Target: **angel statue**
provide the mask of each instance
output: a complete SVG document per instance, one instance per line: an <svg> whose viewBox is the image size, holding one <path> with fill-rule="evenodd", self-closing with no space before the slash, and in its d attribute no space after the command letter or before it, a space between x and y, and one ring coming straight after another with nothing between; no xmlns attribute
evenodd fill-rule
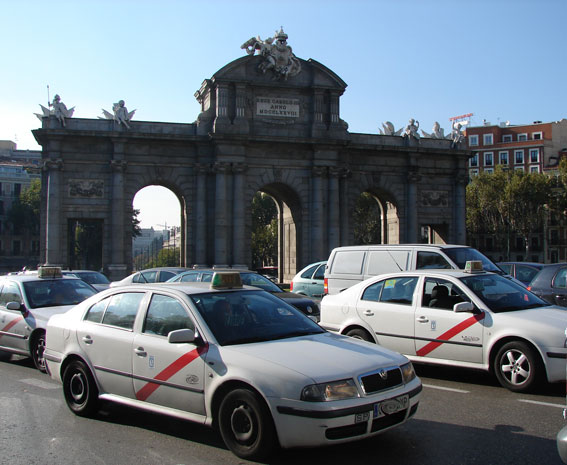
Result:
<svg viewBox="0 0 567 465"><path fill-rule="evenodd" d="M393 124L389 121L385 121L387 122L382 123L382 129L379 129L379 133L382 135L388 135L399 136L404 128L400 128L400 129L396 131Z"/></svg>
<svg viewBox="0 0 567 465"><path fill-rule="evenodd" d="M131 120L136 110L129 112L125 106L124 100L120 100L119 102L113 104L113 114L103 109L102 110L104 115L106 119L112 119L118 122L118 124L123 124L126 128L130 129L130 125L128 124Z"/></svg>
<svg viewBox="0 0 567 465"><path fill-rule="evenodd" d="M462 124L455 121L452 126L452 132L450 136L450 138L452 141L451 147L453 148L457 148L462 141L464 140L464 136L461 131L462 125Z"/></svg>
<svg viewBox="0 0 567 465"><path fill-rule="evenodd" d="M53 101L48 103L49 109L40 104L42 110L42 114L34 114L41 120L52 115L54 115L64 128L66 126L65 119L67 118L71 118L74 112L74 107L67 109L66 105L62 102L60 97L57 93L53 99Z"/></svg>
<svg viewBox="0 0 567 465"><path fill-rule="evenodd" d="M403 137L407 137L408 138L412 137L416 139L418 141L420 137L418 133L419 125L419 121L414 120L416 119L411 118L408 123L404 131Z"/></svg>
<svg viewBox="0 0 567 465"><path fill-rule="evenodd" d="M437 139L445 139L444 130L445 129L441 128L439 122L436 121L433 126L431 134L425 132L425 131L421 130L423 137Z"/></svg>

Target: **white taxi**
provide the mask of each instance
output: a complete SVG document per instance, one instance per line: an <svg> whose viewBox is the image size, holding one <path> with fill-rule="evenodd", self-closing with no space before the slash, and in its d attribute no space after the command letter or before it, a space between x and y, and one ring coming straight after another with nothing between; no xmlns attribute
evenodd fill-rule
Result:
<svg viewBox="0 0 567 465"><path fill-rule="evenodd" d="M63 277L60 267L40 267L37 273L17 275L8 275L0 277L0 352L30 356L38 370L45 371L45 364L43 356L45 341L45 330L48 320L52 315L66 312L75 305L98 292L93 287L78 278Z"/></svg>
<svg viewBox="0 0 567 465"><path fill-rule="evenodd" d="M176 283L133 285L108 289L85 301L63 317L55 316L49 321L45 354L50 375L63 384L64 397L70 409L77 415L88 416L96 413L98 400L103 399L217 427L227 447L241 458L256 459L268 456L276 445L285 447L326 445L365 438L405 422L416 412L422 387L409 359L393 351L325 331L298 310L266 291L241 285L239 273L216 273L210 283Z"/></svg>
<svg viewBox="0 0 567 465"><path fill-rule="evenodd" d="M520 285L497 274L474 270L474 266L469 272L450 270L424 270L386 274L368 279L338 294L324 297L321 304L321 326L329 330L375 343L406 355L411 361L481 369L494 372L501 385L513 391L527 391L533 389L540 381L557 382L565 380L565 361L567 354L564 331L567 326L567 311L563 308L550 305Z"/></svg>

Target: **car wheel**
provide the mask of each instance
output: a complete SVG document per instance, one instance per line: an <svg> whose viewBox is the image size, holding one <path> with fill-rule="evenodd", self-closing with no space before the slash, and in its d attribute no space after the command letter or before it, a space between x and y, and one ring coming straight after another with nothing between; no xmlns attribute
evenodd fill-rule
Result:
<svg viewBox="0 0 567 465"><path fill-rule="evenodd" d="M375 342L367 331L363 329L355 328L357 329L352 329L346 332L346 336L348 336L357 339L363 340L369 342Z"/></svg>
<svg viewBox="0 0 567 465"><path fill-rule="evenodd" d="M229 449L240 458L258 460L267 457L272 451L276 445L276 433L270 413L264 401L255 393L247 389L237 389L227 394L219 406L219 427L222 438Z"/></svg>
<svg viewBox="0 0 567 465"><path fill-rule="evenodd" d="M32 359L36 368L40 371L45 373L47 371L45 361L44 355L45 345L45 332L42 332L34 338L31 344L31 353Z"/></svg>
<svg viewBox="0 0 567 465"><path fill-rule="evenodd" d="M541 375L541 364L538 356L528 344L518 341L508 343L501 347L496 356L495 363L495 373L497 378L501 385L515 392L527 392L534 388L539 382Z"/></svg>
<svg viewBox="0 0 567 465"><path fill-rule="evenodd" d="M90 371L88 367L82 361L74 360L65 368L62 379L64 396L67 404L72 411L77 415L82 416L90 416L96 411L98 402L98 390Z"/></svg>

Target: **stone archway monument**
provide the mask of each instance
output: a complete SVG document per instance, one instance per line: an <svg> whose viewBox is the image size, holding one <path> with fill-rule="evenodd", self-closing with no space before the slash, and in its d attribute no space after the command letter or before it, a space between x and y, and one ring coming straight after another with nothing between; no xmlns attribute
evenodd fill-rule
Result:
<svg viewBox="0 0 567 465"><path fill-rule="evenodd" d="M422 228L430 228L436 241L465 243L465 190L469 152L455 133L451 139L439 135L439 131L419 137L415 119L403 130L395 130L392 123L386 122L379 134L349 133L347 124L340 118L340 99L347 85L338 75L314 59L304 60L295 56L287 42L288 36L281 30L268 39L253 38L241 45L247 54L223 67L203 83L195 95L202 108L193 124L135 121L122 100L113 106L114 114L105 110L103 119L78 118L43 107L42 127L32 132L42 148L43 167L42 188L41 247L42 261L67 266L74 257L77 231L86 223L100 240L100 253L91 252L93 263L99 263L116 280L132 271L132 201L137 192L148 185L161 185L173 190L181 203L181 265L250 266L251 204L255 192L264 191L275 199L279 210L279 278L289 279L306 264L327 258L332 247L354 243L353 211L358 196L369 191L383 204L383 242L419 242Z"/></svg>

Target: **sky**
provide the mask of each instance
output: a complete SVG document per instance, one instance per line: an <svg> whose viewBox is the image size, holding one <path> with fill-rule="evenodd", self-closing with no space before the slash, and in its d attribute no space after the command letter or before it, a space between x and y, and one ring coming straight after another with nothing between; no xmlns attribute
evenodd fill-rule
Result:
<svg viewBox="0 0 567 465"><path fill-rule="evenodd" d="M363 0L213 1L175 0L0 0L3 21L0 31L1 68L0 75L0 140L13 140L19 149L40 150L31 132L42 124L35 115L58 93L68 108L75 107L74 118L97 118L122 98L129 111L137 109L133 120L194 123L200 110L194 95L203 82L228 63L245 55L240 46L251 37L271 38L282 26L295 55L305 60L311 58L327 66L349 85L340 101L340 117L349 124L349 132L377 134L384 121L391 121L397 129L405 126L411 117L420 122L420 128L430 133L435 120L449 133L451 117L471 113L470 125L481 125L484 120L494 123L528 124L536 121L553 122L567 117L567 42L563 34L567 11L567 0ZM134 200L143 227L179 224L179 204L171 192L156 187L141 190Z"/></svg>

